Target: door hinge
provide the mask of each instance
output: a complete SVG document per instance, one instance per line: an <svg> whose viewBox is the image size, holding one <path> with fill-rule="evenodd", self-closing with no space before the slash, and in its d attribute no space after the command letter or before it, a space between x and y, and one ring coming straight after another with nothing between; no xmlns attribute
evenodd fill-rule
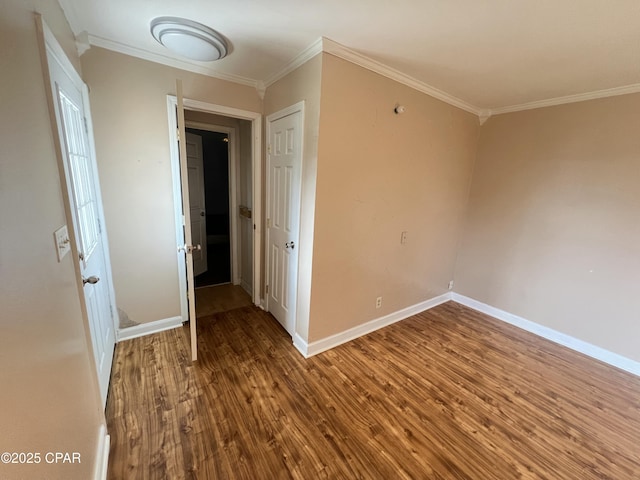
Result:
<svg viewBox="0 0 640 480"><path fill-rule="evenodd" d="M272 147L270 143L267 148L268 154L271 154L272 152Z"/></svg>
<svg viewBox="0 0 640 480"><path fill-rule="evenodd" d="M180 142L180 129L177 129L176 134L178 142L179 140Z"/></svg>
<svg viewBox="0 0 640 480"><path fill-rule="evenodd" d="M98 230L100 235L102 232L101 222L100 218L97 218Z"/></svg>
<svg viewBox="0 0 640 480"><path fill-rule="evenodd" d="M83 117L85 130L85 132L88 136L88 125L87 118L85 117Z"/></svg>
<svg viewBox="0 0 640 480"><path fill-rule="evenodd" d="M271 228L272 224L271 223L271 219L269 218L268 217L266 221L267 225L267 228Z"/></svg>
<svg viewBox="0 0 640 480"><path fill-rule="evenodd" d="M113 320L114 316L113 309L113 305L110 304L109 306L110 310L111 317Z"/></svg>
<svg viewBox="0 0 640 480"><path fill-rule="evenodd" d="M270 293L269 292L269 285L266 285L265 288L266 294Z"/></svg>

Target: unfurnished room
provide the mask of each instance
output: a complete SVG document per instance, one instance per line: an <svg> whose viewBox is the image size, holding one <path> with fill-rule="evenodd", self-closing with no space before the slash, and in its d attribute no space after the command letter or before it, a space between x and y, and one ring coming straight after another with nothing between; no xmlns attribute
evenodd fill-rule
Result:
<svg viewBox="0 0 640 480"><path fill-rule="evenodd" d="M401 1L395 2L191 1L1 0L0 9L2 123L0 147L0 328L0 480L292 479L524 479L640 479L640 51L640 5L637 1Z"/></svg>

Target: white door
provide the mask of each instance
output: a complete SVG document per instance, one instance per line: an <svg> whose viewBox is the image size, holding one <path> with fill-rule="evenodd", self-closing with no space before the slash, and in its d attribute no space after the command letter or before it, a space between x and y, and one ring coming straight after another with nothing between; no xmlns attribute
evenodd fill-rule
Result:
<svg viewBox="0 0 640 480"><path fill-rule="evenodd" d="M194 265L193 257L198 245L193 244L191 232L191 227L190 190L187 157L187 147L184 114L184 101L182 91L182 80L176 80L176 95L177 101L176 110L178 134L181 189L182 211L183 216L182 229L184 233L184 244L177 247L185 254L187 293L186 291L190 336L192 361L197 361L197 330L195 310Z"/></svg>
<svg viewBox="0 0 640 480"><path fill-rule="evenodd" d="M192 244L197 247L193 252L194 277L207 271L207 248L206 225L205 192L203 165L202 137L192 133L186 132L186 150L188 174L189 192L189 202L191 221L191 226Z"/></svg>
<svg viewBox="0 0 640 480"><path fill-rule="evenodd" d="M300 213L300 188L302 149L302 111L298 109L290 114L272 114L268 119L267 197L267 259L268 263L267 276L267 308L293 337L295 329L296 299L297 291L299 219Z"/></svg>
<svg viewBox="0 0 640 480"><path fill-rule="evenodd" d="M45 27L45 39L55 114L63 156L64 169L72 216L86 307L103 405L106 401L115 343L113 285L108 264L109 258L104 227L103 215L92 136L90 130L91 124L86 87L63 53L53 36Z"/></svg>

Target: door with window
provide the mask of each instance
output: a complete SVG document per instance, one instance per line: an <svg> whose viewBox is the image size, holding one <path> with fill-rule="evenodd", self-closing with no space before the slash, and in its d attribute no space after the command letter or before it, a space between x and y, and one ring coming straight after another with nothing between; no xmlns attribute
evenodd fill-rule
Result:
<svg viewBox="0 0 640 480"><path fill-rule="evenodd" d="M77 253L84 300L103 405L106 401L115 344L115 306L106 237L96 164L91 131L91 120L88 105L88 90L47 27L43 25L53 104L61 149L66 187L68 194L73 226L71 237L75 238L76 248L71 251Z"/></svg>

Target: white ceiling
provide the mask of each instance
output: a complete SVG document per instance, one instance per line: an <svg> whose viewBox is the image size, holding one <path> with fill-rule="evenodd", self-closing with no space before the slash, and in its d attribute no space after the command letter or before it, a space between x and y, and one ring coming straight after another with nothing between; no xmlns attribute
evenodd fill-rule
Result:
<svg viewBox="0 0 640 480"><path fill-rule="evenodd" d="M87 32L91 44L253 85L267 82L320 37L326 37L360 55L381 63L413 79L410 83L440 90L471 111L480 112L526 108L564 97L590 98L586 93L603 91L591 97L640 90L640 0L259 0L59 0L76 35ZM232 53L225 59L213 63L181 62L153 40L149 32L149 22L157 16L180 16L203 23L217 30L232 42Z"/></svg>

